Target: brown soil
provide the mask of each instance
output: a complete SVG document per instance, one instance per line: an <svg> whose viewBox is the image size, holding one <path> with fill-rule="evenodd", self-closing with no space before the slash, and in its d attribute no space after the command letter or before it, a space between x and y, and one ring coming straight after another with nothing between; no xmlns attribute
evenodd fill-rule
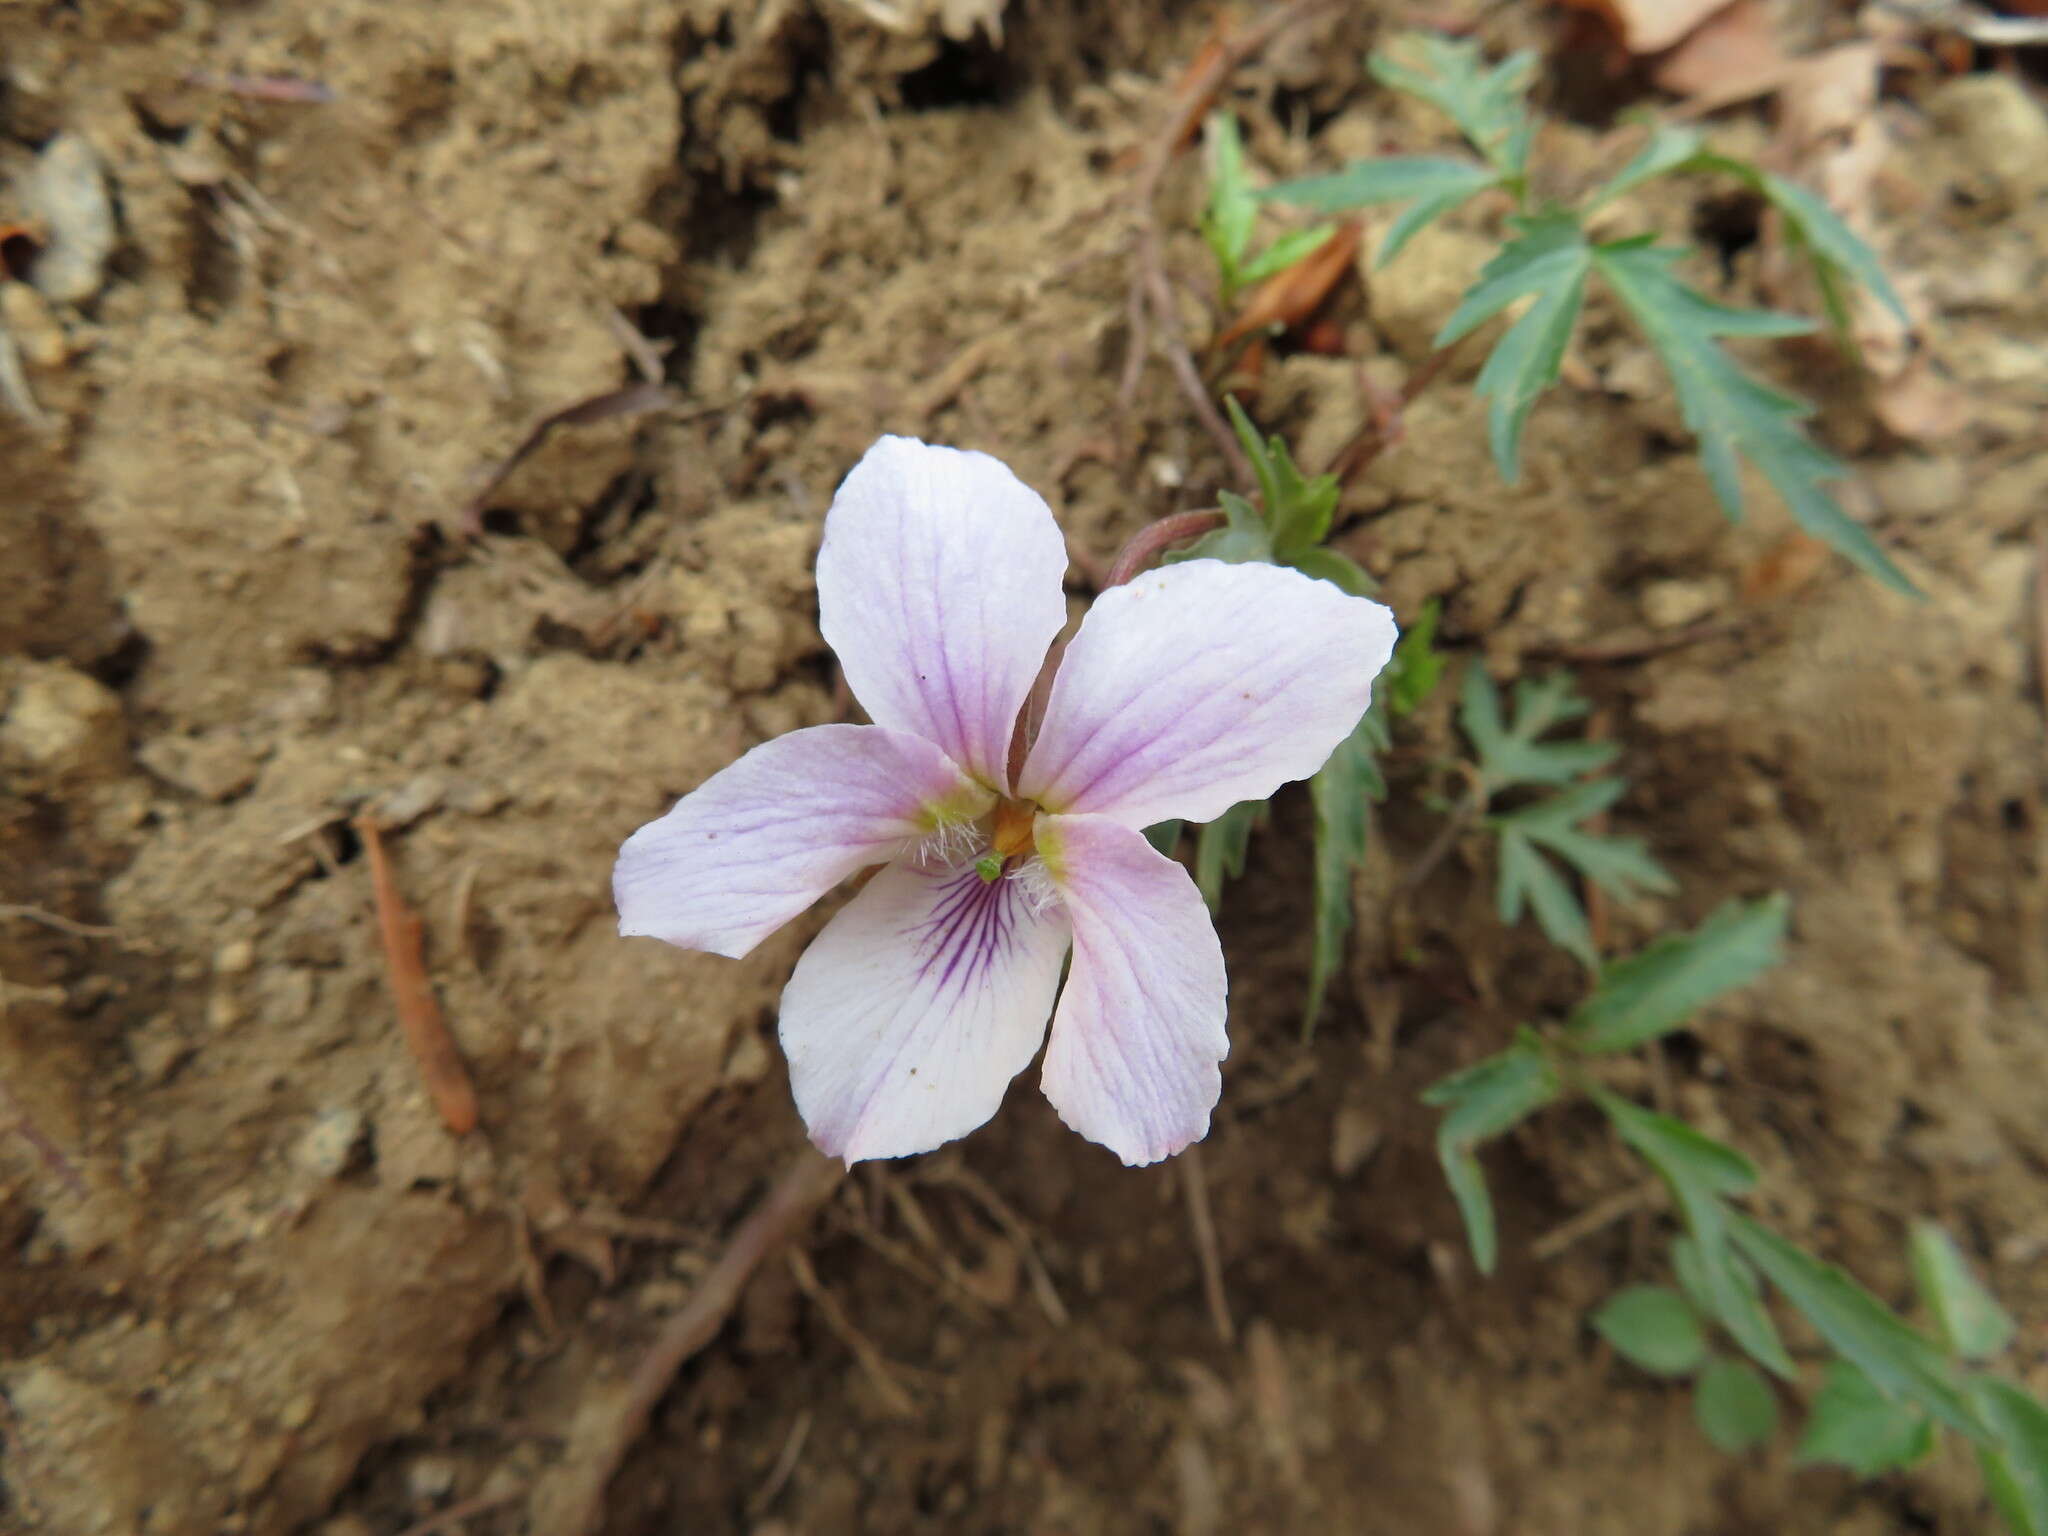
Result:
<svg viewBox="0 0 2048 1536"><path fill-rule="evenodd" d="M562 1452L801 1139L772 1037L775 995L811 925L739 964L615 938L606 878L619 839L754 740L837 713L807 572L833 484L884 429L990 449L1046 494L1092 560L1154 515L1209 503L1225 467L1156 360L1123 410L1130 160L1212 20L1205 9L986 0L606 0L0 6L0 197L54 134L81 134L107 167L120 223L110 266L75 304L12 290L5 316L43 424L0 414L0 898L110 932L0 915L0 1077L34 1131L0 1140L1 1525L39 1532L397 1532L454 1500L499 1496L469 1532L535 1531ZM1205 1166L1236 1341L1211 1322L1177 1168L1128 1170L1064 1130L1025 1079L992 1126L936 1157L858 1171L805 1237L833 1315L770 1263L717 1343L689 1365L613 1487L607 1531L1655 1532L1983 1530L1974 1471L1959 1451L1879 1484L1708 1449L1678 1395L1613 1362L1583 1326L1590 1305L1661 1263L1652 1209L1535 1259L1532 1240L1638 1177L1584 1115L1551 1115L1488 1155L1504 1222L1502 1274L1471 1273L1418 1090L1574 996L1575 972L1534 934L1497 925L1477 845L1398 901L1393 882L1436 829L1422 793L1453 738L1440 700L1402 743L1353 974L1309 1051L1294 1039L1306 961L1306 805L1288 795L1225 909L1234 1048ZM1741 595L1783 531L1769 502L1729 529L1621 325L1598 312L1564 388L1535 412L1523 485L1501 487L1462 383L1429 394L1347 504L1348 546L1404 614L1441 595L1450 644L1507 677L1557 653L1727 620L1697 643L1583 669L1635 781L1619 821L1650 840L1684 894L1613 915L1617 948L1738 895L1785 888L1796 898L1791 959L1632 1080L1757 1157L1774 1220L1902 1302L1904 1222L1944 1220L2022 1320L2028 1371L2047 1328L2047 884L2034 527L2048 498L2048 230L2040 111L2010 79L1991 93L1892 102L1878 229L1972 413L1958 436L1910 445L1885 434L1854 377L1812 348L1759 358L1825 406L1821 427L1929 600L1911 605L1838 565L1761 601ZM1230 88L1269 173L1441 142L1442 124L1370 86L1358 64L1378 24L1350 14L1292 35ZM381 812L440 1000L479 1086L482 1131L448 1135L395 1028L354 812ZM1477 208L1378 275L1351 336L1385 383L1423 346L1496 226ZM538 417L632 378L623 316L661 344L683 407L559 430L492 495L471 541L463 504ZM1260 412L1319 464L1360 420L1352 363L1301 356L1268 371ZM1200 288L1190 163L1164 185L1171 263ZM1570 179L1608 152L1596 128L1558 125L1543 152ZM317 79L333 101L268 102L195 77ZM1704 194L1678 185L1635 211L1687 230ZM1735 251L1731 296L1756 298L1755 251ZM908 1413L848 1345L869 1340ZM1762 118L1716 128L1755 149Z"/></svg>

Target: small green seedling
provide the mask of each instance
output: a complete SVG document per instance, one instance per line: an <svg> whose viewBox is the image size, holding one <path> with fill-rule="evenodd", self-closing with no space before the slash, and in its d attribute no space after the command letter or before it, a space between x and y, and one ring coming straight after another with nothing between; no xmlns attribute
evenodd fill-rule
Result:
<svg viewBox="0 0 2048 1536"><path fill-rule="evenodd" d="M1255 253L1251 246L1260 209L1260 196L1250 187L1239 130L1233 114L1219 110L1208 117L1204 134L1210 173L1209 199L1201 217L1201 229L1217 264L1220 306L1227 313L1245 289L1288 268L1310 254L1336 231L1333 223L1284 233Z"/></svg>

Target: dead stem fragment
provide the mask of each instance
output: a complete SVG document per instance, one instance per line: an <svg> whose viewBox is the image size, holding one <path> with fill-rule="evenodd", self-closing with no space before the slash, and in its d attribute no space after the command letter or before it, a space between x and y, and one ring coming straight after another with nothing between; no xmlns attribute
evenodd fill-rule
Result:
<svg viewBox="0 0 2048 1536"><path fill-rule="evenodd" d="M398 891L375 818L361 814L352 823L367 853L390 987L406 1042L420 1067L426 1087L447 1129L460 1136L474 1129L478 1119L477 1103L470 1079L443 1020L425 969L422 948L422 925Z"/></svg>
<svg viewBox="0 0 2048 1536"><path fill-rule="evenodd" d="M616 1416L593 1437L594 1444L576 1469L565 1516L549 1526L572 1536L593 1536L603 1523L605 1492L626 1454L645 1430L654 1408L667 1393L681 1367L714 1338L739 1301L756 1267L780 1245L791 1238L841 1183L846 1167L806 1145L785 1169L770 1192L736 1230L718 1261L706 1272L686 1306L669 1320L635 1371Z"/></svg>
<svg viewBox="0 0 2048 1536"><path fill-rule="evenodd" d="M557 428L592 424L618 417L644 413L672 404L672 395L663 384L645 380L561 407L538 420L511 453L499 462L461 511L457 532L464 538L479 538L483 531L482 517L492 497L522 462L543 444Z"/></svg>

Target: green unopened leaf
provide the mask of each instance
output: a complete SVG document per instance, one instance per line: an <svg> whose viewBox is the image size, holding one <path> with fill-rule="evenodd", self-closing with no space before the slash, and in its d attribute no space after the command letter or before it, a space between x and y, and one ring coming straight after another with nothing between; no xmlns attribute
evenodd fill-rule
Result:
<svg viewBox="0 0 2048 1536"><path fill-rule="evenodd" d="M1592 1327L1626 1359L1647 1372L1669 1376L1686 1376L1698 1368L1706 1355L1706 1337L1696 1313L1683 1296L1665 1286L1637 1285L1619 1290L1597 1309L1591 1319Z"/></svg>
<svg viewBox="0 0 2048 1536"><path fill-rule="evenodd" d="M1370 822L1370 803L1385 799L1386 786L1377 757L1389 744L1380 710L1371 709L1309 782L1315 814L1313 949L1303 1016L1304 1038L1312 1036L1330 979L1341 962L1352 930L1352 876L1366 854Z"/></svg>
<svg viewBox="0 0 2048 1536"><path fill-rule="evenodd" d="M1507 176L1522 177L1534 128L1524 98L1537 68L1533 53L1517 52L1489 69L1476 42L1417 31L1395 38L1368 58L1368 69L1380 83L1432 103L1449 115L1469 141Z"/></svg>
<svg viewBox="0 0 2048 1536"><path fill-rule="evenodd" d="M1979 1460L1988 1489L2005 1522L2021 1536L2048 1536L2048 1408L2017 1386L2001 1378L1985 1376L1971 1383L1973 1403L1992 1431L1995 1443L1978 1446Z"/></svg>
<svg viewBox="0 0 2048 1536"><path fill-rule="evenodd" d="M1503 479L1512 485L1519 477L1521 436L1534 401L1559 377L1568 341L1583 305L1592 252L1574 214L1560 211L1513 221L1518 233L1489 262L1434 340L1438 348L1449 345L1519 298L1534 300L1497 342L1474 384L1478 394L1489 401L1489 441Z"/></svg>
<svg viewBox="0 0 2048 1536"><path fill-rule="evenodd" d="M1207 534L1185 547L1169 551L1161 557L1161 564L1171 564L1193 559L1214 559L1228 563L1273 563L1275 554L1260 511L1241 495L1225 490L1218 493L1218 504L1226 518L1226 525Z"/></svg>
<svg viewBox="0 0 2048 1536"><path fill-rule="evenodd" d="M1629 1049L1684 1024L1701 1006L1725 992L1747 984L1779 960L1789 912L1788 898L1778 894L1751 903L1727 902L1692 933L1661 938L1637 954L1605 967L1593 995L1574 1013L1570 1025L1573 1041L1583 1049L1602 1052Z"/></svg>
<svg viewBox="0 0 2048 1536"><path fill-rule="evenodd" d="M1311 254L1336 232L1336 226L1325 224L1310 229L1290 232L1279 237L1243 266L1240 273L1240 284L1256 283L1287 269Z"/></svg>
<svg viewBox="0 0 2048 1536"><path fill-rule="evenodd" d="M1585 210L1590 212L1633 188L1685 166L1701 153L1704 137L1697 129L1660 124L1653 128L1649 138L1635 157L1593 195Z"/></svg>
<svg viewBox="0 0 2048 1536"><path fill-rule="evenodd" d="M1954 1428L1980 1438L1985 1432L1983 1421L1958 1386L1953 1368L1938 1346L1901 1320L1844 1271L1813 1256L1747 1217L1736 1215L1730 1218L1729 1236L1766 1277L1801 1312L1836 1352L1855 1363L1881 1391L1909 1398Z"/></svg>
<svg viewBox="0 0 2048 1536"><path fill-rule="evenodd" d="M1265 801L1238 802L1213 820L1201 826L1197 834L1195 879L1201 894L1212 912L1219 910L1224 882L1242 875L1251 833L1268 808Z"/></svg>
<svg viewBox="0 0 2048 1536"><path fill-rule="evenodd" d="M1815 1398L1795 1456L1801 1464L1834 1463L1865 1479L1918 1462L1933 1448L1934 1423L1928 1414L1908 1401L1883 1394L1858 1367L1844 1358L1829 1361L1820 1391Z"/></svg>
<svg viewBox="0 0 2048 1536"><path fill-rule="evenodd" d="M1257 215L1257 203L1249 187L1239 131L1233 116L1226 111L1211 112L1203 129L1210 174L1209 200L1201 220L1204 235L1218 263L1227 302L1243 281L1240 273Z"/></svg>
<svg viewBox="0 0 2048 1536"><path fill-rule="evenodd" d="M1965 1359L1983 1359L2001 1352L2015 1333L2012 1319L1976 1279L1956 1245L1940 1227L1928 1221L1915 1222L1910 1235L1910 1257L1918 1293L1934 1317L1938 1333L1954 1353Z"/></svg>
<svg viewBox="0 0 2048 1536"><path fill-rule="evenodd" d="M1491 1199L1473 1149L1481 1141L1497 1136L1557 1097L1562 1085L1540 1041L1525 1033L1512 1047L1436 1083L1422 1095L1424 1103L1447 1110L1437 1136L1438 1155L1457 1202L1477 1269L1490 1275L1497 1261L1497 1232Z"/></svg>
<svg viewBox="0 0 2048 1536"><path fill-rule="evenodd" d="M1766 1441L1775 1431L1778 1420L1778 1402L1767 1380L1748 1363L1719 1357L1706 1367L1695 1386L1694 1403L1696 1421L1711 1442L1726 1454L1738 1454Z"/></svg>
<svg viewBox="0 0 2048 1536"><path fill-rule="evenodd" d="M1697 438L1703 465L1717 497L1732 520L1742 514L1738 457L1748 457L1773 485L1800 526L1890 586L1912 596L1918 592L1862 525L1847 515L1823 487L1847 472L1842 464L1809 439L1800 424L1811 408L1744 373L1717 343L1722 336L1793 336L1813 329L1807 322L1778 314L1734 310L1711 301L1672 276L1672 267L1682 253L1637 239L1592 247L1592 261L1640 326L1672 378L1682 416Z"/></svg>
<svg viewBox="0 0 2048 1536"><path fill-rule="evenodd" d="M1375 267L1389 262L1416 232L1482 190L1499 184L1499 173L1488 166L1461 159L1425 156L1389 156L1355 162L1336 173L1287 181L1268 188L1263 194L1266 199L1332 212L1388 203L1412 204L1397 219L1384 238L1374 261Z"/></svg>
<svg viewBox="0 0 2048 1536"><path fill-rule="evenodd" d="M1449 659L1433 646L1441 609L1441 598L1431 597L1402 632L1390 664L1377 683L1377 690L1385 699L1388 712L1397 717L1410 716L1435 692Z"/></svg>
<svg viewBox="0 0 2048 1536"><path fill-rule="evenodd" d="M1704 1295L1707 1309L1753 1359L1779 1375L1790 1378L1794 1369L1746 1266L1729 1247L1725 1197L1747 1192L1755 1183L1755 1168L1738 1152L1673 1118L1637 1105L1603 1090L1595 1090L1594 1098L1624 1141L1648 1162L1668 1187L1690 1234L1691 1250L1682 1260L1681 1279L1690 1271L1689 1289Z"/></svg>

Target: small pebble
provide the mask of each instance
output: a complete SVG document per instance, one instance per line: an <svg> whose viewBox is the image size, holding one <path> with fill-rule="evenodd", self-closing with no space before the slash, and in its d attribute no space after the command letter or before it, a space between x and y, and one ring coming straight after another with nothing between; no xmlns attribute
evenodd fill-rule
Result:
<svg viewBox="0 0 2048 1536"><path fill-rule="evenodd" d="M366 1130L365 1118L359 1110L349 1106L332 1106L321 1111L294 1148L293 1161L306 1173L324 1179L336 1177L347 1167Z"/></svg>
<svg viewBox="0 0 2048 1536"><path fill-rule="evenodd" d="M45 296L60 303L80 304L94 297L104 284L105 267L116 245L116 219L100 157L87 141L77 134L65 133L54 137L42 150L26 193L30 209L41 216L48 230L48 240L35 262L31 280Z"/></svg>
<svg viewBox="0 0 2048 1536"><path fill-rule="evenodd" d="M447 1498L455 1487L459 1468L451 1457L430 1454L416 1457L407 1469L406 1480L408 1492L415 1502L423 1504L436 1503Z"/></svg>
<svg viewBox="0 0 2048 1536"><path fill-rule="evenodd" d="M230 940L216 951L214 967L217 974L228 975L238 975L248 972L253 966L255 955L254 942L246 938Z"/></svg>

